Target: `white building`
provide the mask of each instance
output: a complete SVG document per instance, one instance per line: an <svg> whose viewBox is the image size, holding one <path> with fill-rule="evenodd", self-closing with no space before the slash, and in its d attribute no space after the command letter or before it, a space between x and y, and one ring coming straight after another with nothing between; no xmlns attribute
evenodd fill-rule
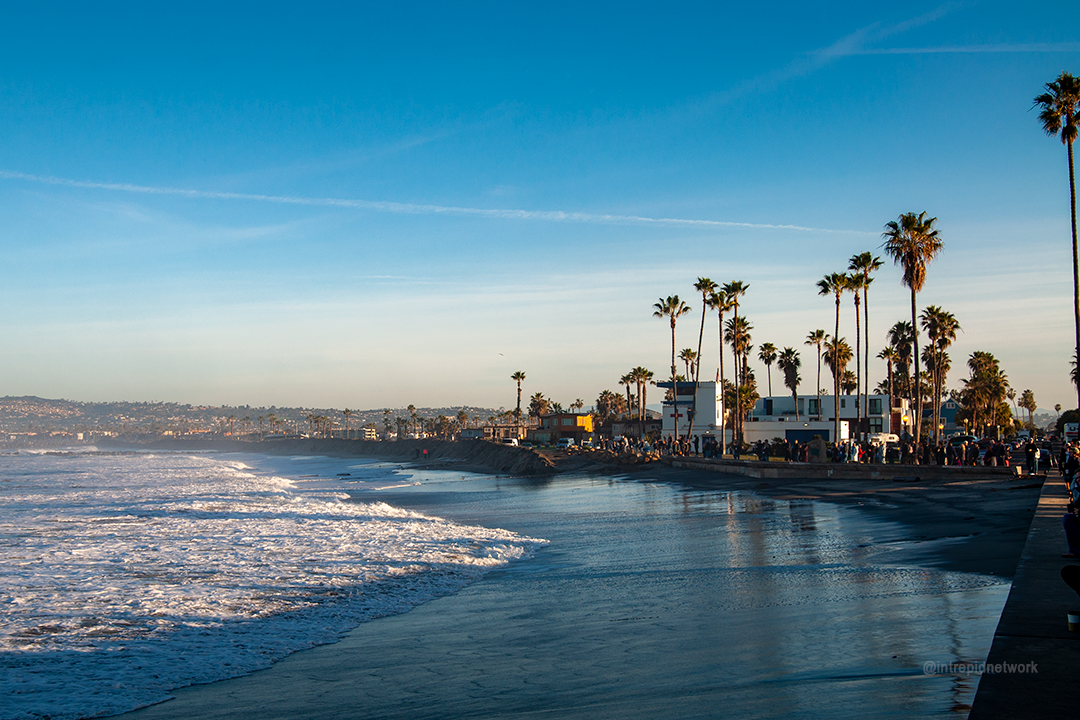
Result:
<svg viewBox="0 0 1080 720"><path fill-rule="evenodd" d="M818 407L818 396L798 396L798 413L795 400L788 395L761 398L757 401L745 426L745 438L749 443L759 439L783 438L789 440L809 441L817 434L828 442L833 441L832 435L835 428L836 404L839 399L839 416L841 423L840 439L859 434L857 395L820 396L821 408ZM912 432L912 416L906 399L897 399L900 406L889 408L889 395L870 395L862 397L863 405L861 432L871 434Z"/></svg>
<svg viewBox="0 0 1080 720"><path fill-rule="evenodd" d="M696 408L694 404L695 392L695 383L691 381L678 381L677 386L677 394L674 401L665 399L663 403L662 436L666 438L674 434L677 420L679 437L698 435L718 435L723 411L723 402L721 390L716 382L696 382ZM672 385L671 381L657 383L657 388L670 389ZM690 416L693 408L694 414L692 428Z"/></svg>

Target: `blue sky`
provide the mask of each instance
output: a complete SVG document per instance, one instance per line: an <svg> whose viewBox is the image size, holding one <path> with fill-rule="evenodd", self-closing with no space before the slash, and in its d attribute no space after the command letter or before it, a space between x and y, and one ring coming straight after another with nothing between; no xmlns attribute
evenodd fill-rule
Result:
<svg viewBox="0 0 1080 720"><path fill-rule="evenodd" d="M43 4L7 9L0 51L0 208L5 261L0 268L0 392L86 400L143 400L368 408L468 404L513 406L513 371L526 371L525 393L590 402L637 364L667 373L670 336L651 304L672 293L691 301L696 277L750 283L742 308L754 326L753 340L803 350L803 392L812 393L814 357L801 342L812 328L832 329L833 305L814 285L856 253L880 248L882 226L907 210L935 215L946 249L932 265L918 305L938 304L956 315L964 329L953 349L952 388L972 350L994 352L1017 391L1031 387L1041 407L1075 404L1066 376L1072 343L1068 184L1064 146L1042 134L1031 99L1063 70L1080 73L1080 8L1061 2L851 3L704 4L264 4ZM909 313L899 270L889 263L878 274L869 299L876 354L888 326ZM679 347L696 346L701 301L679 328ZM705 375L716 372L715 316L706 332ZM845 303L841 334L854 341L853 313ZM873 361L872 379L884 377L884 365Z"/></svg>

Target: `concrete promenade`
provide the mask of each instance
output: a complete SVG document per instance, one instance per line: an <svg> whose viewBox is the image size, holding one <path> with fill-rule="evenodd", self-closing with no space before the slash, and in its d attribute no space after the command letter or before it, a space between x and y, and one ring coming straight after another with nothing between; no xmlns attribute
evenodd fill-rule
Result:
<svg viewBox="0 0 1080 720"><path fill-rule="evenodd" d="M1067 501L1067 490L1061 477L1050 477L1046 481L987 660L987 668L1006 663L1003 672L982 674L969 718L975 719L1033 717L1078 717L1077 676L1080 671L1080 632L1069 632L1067 625L1066 611L1080 609L1080 598L1059 578L1062 566L1078 561L1060 557L1067 550L1062 521ZM1017 668L1034 662L1037 672L1016 672Z"/></svg>

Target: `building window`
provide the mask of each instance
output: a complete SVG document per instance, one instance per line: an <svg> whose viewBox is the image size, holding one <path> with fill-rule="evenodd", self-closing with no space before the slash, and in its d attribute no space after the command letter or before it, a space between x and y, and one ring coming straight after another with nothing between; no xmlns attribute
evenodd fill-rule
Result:
<svg viewBox="0 0 1080 720"><path fill-rule="evenodd" d="M772 398L767 398L764 400L765 410L765 415L770 416L773 414L773 402Z"/></svg>
<svg viewBox="0 0 1080 720"><path fill-rule="evenodd" d="M873 415L882 415L882 403L881 398L869 398L868 409L868 414Z"/></svg>
<svg viewBox="0 0 1080 720"><path fill-rule="evenodd" d="M565 426L572 425L574 424L574 420L571 418L562 418L561 420L561 424Z"/></svg>
<svg viewBox="0 0 1080 720"><path fill-rule="evenodd" d="M841 404L840 405L841 408L846 408L846 398L841 398L840 401Z"/></svg>
<svg viewBox="0 0 1080 720"><path fill-rule="evenodd" d="M873 417L869 419L869 429L870 433L875 434L884 432L883 427L883 418L879 417Z"/></svg>
<svg viewBox="0 0 1080 720"><path fill-rule="evenodd" d="M808 414L812 415L816 415L820 414L819 407L819 402L817 398L813 398L808 400Z"/></svg>

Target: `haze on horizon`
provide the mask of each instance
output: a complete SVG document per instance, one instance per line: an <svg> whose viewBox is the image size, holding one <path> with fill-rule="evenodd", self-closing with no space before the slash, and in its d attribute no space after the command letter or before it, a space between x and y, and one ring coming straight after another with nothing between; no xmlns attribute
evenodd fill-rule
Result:
<svg viewBox="0 0 1080 720"><path fill-rule="evenodd" d="M1043 133L1031 100L1063 70L1080 74L1079 8L1049 2L833 3L824 8L786 2L772 6L549 4L541 7L317 4L144 6L48 4L9 8L0 85L0 197L7 260L0 269L1 394L73 399L360 408L514 404L513 371L527 372L522 392L589 404L634 365L666 376L670 350L667 324L650 315L656 299L677 293L695 308L679 325L679 347L696 347L701 305L692 288L697 276L750 284L739 308L754 325L753 340L803 352L803 393L812 393L814 356L802 341L813 328L832 329L833 301L817 295L816 281L866 249L887 259L869 292L871 330L883 345L886 328L909 315L907 290L880 248L883 224L910 210L937 216L945 250L931 266L918 305L941 305L962 323L947 387L958 387L971 351L992 351L1018 392L1031 387L1041 408L1075 403L1068 376L1072 337L1068 178L1064 146ZM703 377L716 372L715 316L709 316ZM854 341L852 308L844 303L841 334ZM885 375L884 363L874 360L872 383Z"/></svg>

